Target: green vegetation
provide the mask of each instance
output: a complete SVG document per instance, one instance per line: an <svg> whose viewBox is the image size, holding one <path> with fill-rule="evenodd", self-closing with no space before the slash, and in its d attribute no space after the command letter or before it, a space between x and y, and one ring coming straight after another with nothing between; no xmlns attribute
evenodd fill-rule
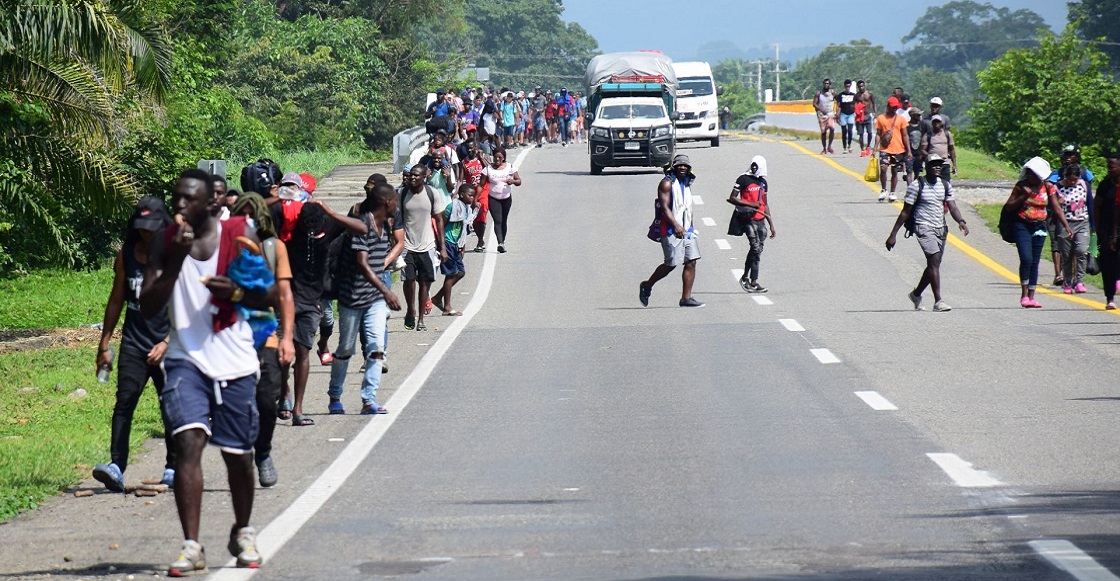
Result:
<svg viewBox="0 0 1120 581"><path fill-rule="evenodd" d="M954 179L971 180L986 180L1013 181L1017 179L1018 171L1016 167L1006 162L999 160L992 156L967 147L957 146L956 151L958 172Z"/></svg>
<svg viewBox="0 0 1120 581"><path fill-rule="evenodd" d="M974 204L973 206L991 231L998 233L998 227L999 219L1003 204ZM1045 247L1043 251L1043 261L1051 264L1044 268L1040 266L1040 271L1039 275L1040 283L1045 284L1050 281L1053 268L1051 259L1052 251L1049 238L1047 238ZM1097 288L1103 288L1103 280L1100 274L1095 275L1086 275L1084 284ZM1089 250L1095 252L1095 247Z"/></svg>
<svg viewBox="0 0 1120 581"><path fill-rule="evenodd" d="M0 357L0 445L0 522L22 511L36 507L42 500L87 478L92 464L108 461L110 420L115 400L115 374L108 383L97 383L94 373L94 347L3 353ZM153 389L141 399L134 418L132 434L133 450L148 438L162 435L162 423ZM80 388L89 392L86 397L71 399L70 394Z"/></svg>
<svg viewBox="0 0 1120 581"><path fill-rule="evenodd" d="M10 299L0 302L0 331L66 328L73 328L101 322L113 279L113 269L109 267L91 271L79 272L64 270L40 270L18 278L0 279L0 294Z"/></svg>
<svg viewBox="0 0 1120 581"><path fill-rule="evenodd" d="M333 148L318 150L270 151L244 158L234 158L229 161L229 173L232 180L231 187L240 189L236 182L239 176L235 175L246 164L260 157L267 157L277 162L281 168L292 168L293 171L306 172L320 179L331 170L340 165L389 160L389 151L374 151L358 148Z"/></svg>

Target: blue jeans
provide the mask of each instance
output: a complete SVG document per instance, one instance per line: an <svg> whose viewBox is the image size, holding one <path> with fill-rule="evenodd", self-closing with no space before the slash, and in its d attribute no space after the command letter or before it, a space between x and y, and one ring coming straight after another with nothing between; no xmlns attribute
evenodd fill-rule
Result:
<svg viewBox="0 0 1120 581"><path fill-rule="evenodd" d="M387 304L380 298L367 308L357 310L338 303L339 342L334 354L328 390L328 395L331 400L337 400L341 397L350 359L353 355L358 333L361 332L366 346L381 346L386 327ZM364 405L377 405L376 392L381 380L381 358L374 359L370 356L377 351L367 351L363 354L366 359L366 369L364 373L361 388L361 397Z"/></svg>
<svg viewBox="0 0 1120 581"><path fill-rule="evenodd" d="M562 142L566 142L568 138L568 134L570 118L562 115L557 117L558 121L558 131L560 138Z"/></svg>
<svg viewBox="0 0 1120 581"><path fill-rule="evenodd" d="M381 273L381 279L386 288L387 289L391 289L392 279L392 271L387 269ZM382 337L382 346L383 358L387 358L388 336L387 324ZM388 309L386 309L386 320L389 314Z"/></svg>
<svg viewBox="0 0 1120 581"><path fill-rule="evenodd" d="M1039 264L1045 243L1045 236L1038 236L1034 235L1037 230L1028 226L1028 223L1018 219L1014 224L1013 230L1020 262L1019 267L1019 277L1022 285L1026 285L1031 289L1035 288L1037 284L1039 271ZM1045 224L1038 228L1045 232Z"/></svg>

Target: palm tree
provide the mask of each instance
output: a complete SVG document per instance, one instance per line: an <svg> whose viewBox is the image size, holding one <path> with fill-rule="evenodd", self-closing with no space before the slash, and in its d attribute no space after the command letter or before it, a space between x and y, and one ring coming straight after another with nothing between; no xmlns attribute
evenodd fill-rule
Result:
<svg viewBox="0 0 1120 581"><path fill-rule="evenodd" d="M73 263L70 240L82 225L65 223L66 209L81 205L103 216L119 215L135 199L136 189L130 176L119 168L111 153L123 129L121 111L133 102L160 102L169 88L170 49L158 27L143 21L139 0L0 0L0 242L6 225L21 225L21 236L48 244L38 255L52 262ZM0 265L5 254L0 246Z"/></svg>

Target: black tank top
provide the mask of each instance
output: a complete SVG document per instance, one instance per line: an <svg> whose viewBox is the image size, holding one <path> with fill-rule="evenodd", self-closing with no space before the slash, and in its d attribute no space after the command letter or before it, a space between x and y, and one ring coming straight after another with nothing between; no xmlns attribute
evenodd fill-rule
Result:
<svg viewBox="0 0 1120 581"><path fill-rule="evenodd" d="M146 353L169 334L169 320L165 309L148 320L140 313L139 296L143 281L145 266L136 259L134 243L125 245L122 249L123 265L126 278L126 312L122 332L122 346L128 346Z"/></svg>

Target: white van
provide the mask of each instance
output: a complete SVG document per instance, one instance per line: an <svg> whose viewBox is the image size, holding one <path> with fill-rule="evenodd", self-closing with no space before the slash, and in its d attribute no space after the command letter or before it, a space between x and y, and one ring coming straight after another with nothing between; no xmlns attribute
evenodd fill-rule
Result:
<svg viewBox="0 0 1120 581"><path fill-rule="evenodd" d="M710 65L706 62L673 62L672 65L677 78L675 136L677 141L691 141L708 140L713 147L718 147L720 134L718 96L723 90L715 86Z"/></svg>

